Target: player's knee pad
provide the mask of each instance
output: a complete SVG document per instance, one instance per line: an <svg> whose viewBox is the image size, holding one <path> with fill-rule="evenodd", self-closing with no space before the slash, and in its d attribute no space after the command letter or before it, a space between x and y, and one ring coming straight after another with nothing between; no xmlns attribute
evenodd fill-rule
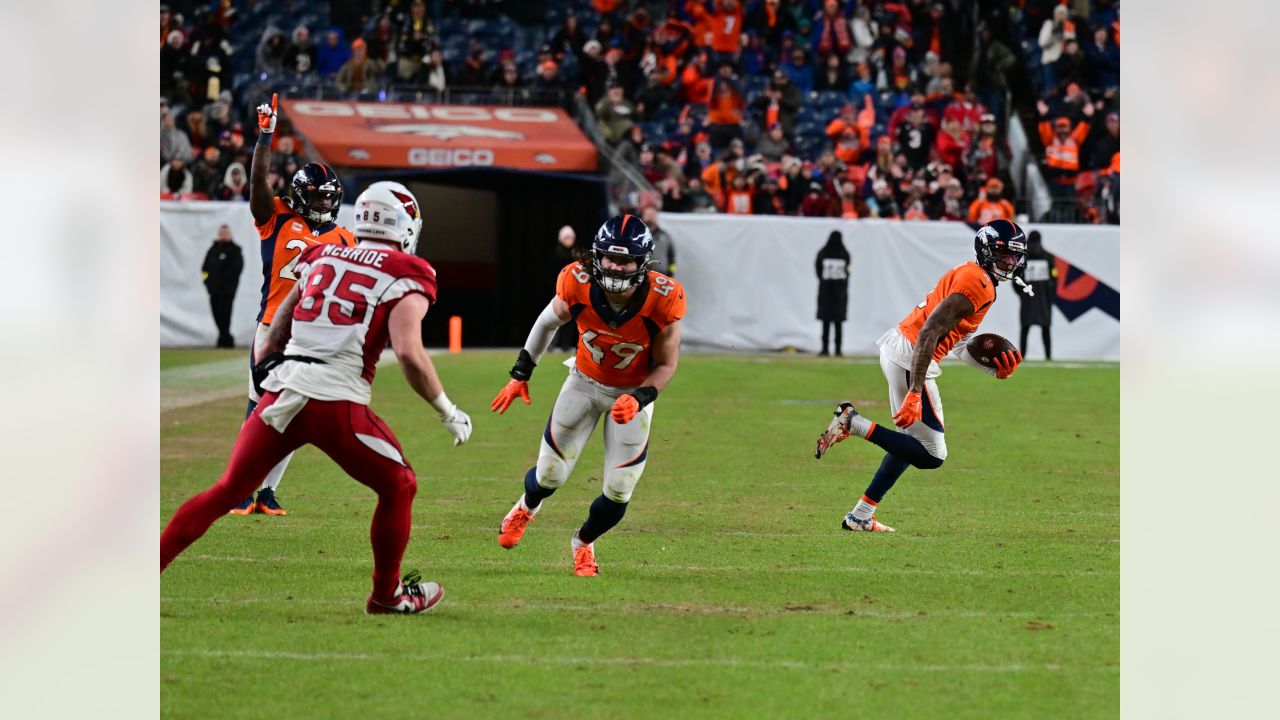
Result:
<svg viewBox="0 0 1280 720"><path fill-rule="evenodd" d="M545 488L554 490L562 486L568 478L573 466L554 452L542 452L539 457L536 467L536 477L538 484Z"/></svg>
<svg viewBox="0 0 1280 720"><path fill-rule="evenodd" d="M643 471L643 464L640 465L613 469L606 472L602 493L608 499L618 503L628 503L636 485Z"/></svg>

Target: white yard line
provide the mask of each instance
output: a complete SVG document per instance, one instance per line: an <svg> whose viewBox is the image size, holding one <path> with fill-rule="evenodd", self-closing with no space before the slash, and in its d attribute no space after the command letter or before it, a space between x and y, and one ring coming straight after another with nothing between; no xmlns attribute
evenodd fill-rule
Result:
<svg viewBox="0 0 1280 720"><path fill-rule="evenodd" d="M957 663L953 664L848 662L832 663L782 659L754 660L723 658L600 657L543 655L458 655L427 653L372 654L366 653L311 653L257 650L225 650L192 648L161 651L164 655L186 657L259 659L264 660L280 659L306 661L363 661L392 662L398 665L409 662L554 665L579 666L641 666L683 668L710 667L821 671L864 670L919 672L1006 673L1060 672L1064 670L1085 669L1096 672L1117 673L1118 667L1065 668L1059 664L1023 664L1017 663L998 665Z"/></svg>

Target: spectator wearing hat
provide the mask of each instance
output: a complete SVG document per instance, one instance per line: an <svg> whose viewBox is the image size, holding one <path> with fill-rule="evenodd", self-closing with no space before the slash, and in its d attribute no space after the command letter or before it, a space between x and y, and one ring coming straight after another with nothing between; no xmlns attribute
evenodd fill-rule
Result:
<svg viewBox="0 0 1280 720"><path fill-rule="evenodd" d="M553 36L550 43L560 54L569 53L580 59L583 54L584 48L587 38L581 27L577 16L571 13L565 17L561 26Z"/></svg>
<svg viewBox="0 0 1280 720"><path fill-rule="evenodd" d="M487 84L487 76L485 58L485 51L483 47L473 47L469 52L467 57L460 65L457 71L456 84L462 87L478 88Z"/></svg>
<svg viewBox="0 0 1280 720"><path fill-rule="evenodd" d="M1041 52L1042 86L1042 97L1048 96L1057 86L1056 64L1061 56L1066 39L1075 39L1075 24L1069 20L1069 9L1064 5L1059 5L1054 7L1053 18L1045 20L1039 33L1038 42Z"/></svg>
<svg viewBox="0 0 1280 720"><path fill-rule="evenodd" d="M1030 328L1039 325L1046 360L1052 360L1050 330L1056 286L1057 273L1054 256L1043 249L1041 233L1035 229L1027 234L1028 250L1025 265L1021 272L1022 278L1032 290L1032 294L1016 293L1020 301L1020 349L1023 355L1027 356Z"/></svg>
<svg viewBox="0 0 1280 720"><path fill-rule="evenodd" d="M222 184L215 195L215 199L223 201L249 201L250 187L244 165L239 162L231 162L224 172Z"/></svg>
<svg viewBox="0 0 1280 720"><path fill-rule="evenodd" d="M807 217L827 217L834 216L832 199L827 195L822 182L810 180L807 185L807 189L799 209L799 215Z"/></svg>
<svg viewBox="0 0 1280 720"><path fill-rule="evenodd" d="M753 201L753 212L758 215L783 215L787 214L783 197L779 187L779 179L771 175L764 175Z"/></svg>
<svg viewBox="0 0 1280 720"><path fill-rule="evenodd" d="M914 90L910 93L908 102L894 110L890 116L887 126L887 133L892 137L897 138L899 127L913 111L923 109L926 121L936 127L939 123L939 116L931 111L926 102L926 97L924 93L918 90Z"/></svg>
<svg viewBox="0 0 1280 720"><path fill-rule="evenodd" d="M740 173L733 178L726 192L725 210L727 214L753 215L752 201L754 193L745 175Z"/></svg>
<svg viewBox="0 0 1280 720"><path fill-rule="evenodd" d="M234 339L230 332L232 308L241 273L243 269L243 257L240 247L234 242L229 224L222 224L218 229L216 237L204 259L202 267L203 281L210 299L211 310L218 332L217 347L222 348L234 347Z"/></svg>
<svg viewBox="0 0 1280 720"><path fill-rule="evenodd" d="M1090 169L1105 170L1111 163L1113 158L1120 150L1120 115L1115 112L1111 112L1106 115L1104 126L1100 128L1094 127L1088 138L1089 153L1086 167Z"/></svg>
<svg viewBox="0 0 1280 720"><path fill-rule="evenodd" d="M817 300L817 318L822 324L820 356L829 356L831 330L834 326L834 353L836 357L842 356L842 329L847 317L849 275L851 256L842 241L842 234L838 231L831 231L827 242L815 257L815 271L819 284Z"/></svg>
<svg viewBox="0 0 1280 720"><path fill-rule="evenodd" d="M298 76L306 76L316 71L317 61L317 50L315 44L311 41L309 29L305 26L299 26L293 31L291 44L286 48L283 59L283 68L285 72Z"/></svg>
<svg viewBox="0 0 1280 720"><path fill-rule="evenodd" d="M874 181L872 188L872 195L866 200L869 216L884 219L900 219L901 213L897 202L892 192L892 188L886 180L880 179Z"/></svg>
<svg viewBox="0 0 1280 720"><path fill-rule="evenodd" d="M433 46L424 60L420 76L426 86L441 94L449 87L449 72L443 57L441 49L437 46Z"/></svg>
<svg viewBox="0 0 1280 720"><path fill-rule="evenodd" d="M715 0L710 11L702 0L687 0L683 9L694 22L695 42L710 49L715 55L714 60L718 63L726 62L736 64L740 48L744 14L740 3L736 0Z"/></svg>
<svg viewBox="0 0 1280 720"><path fill-rule="evenodd" d="M611 144L616 145L623 139L634 123L635 107L625 98L622 86L615 83L608 88L607 95L599 101L595 107L595 113L600 132L604 139Z"/></svg>
<svg viewBox="0 0 1280 720"><path fill-rule="evenodd" d="M370 59L367 54L368 46L363 39L357 38L351 45L352 54L350 59L338 72L334 81L336 86L343 92L361 92L377 88L380 84L380 80L385 69L385 65L381 61Z"/></svg>
<svg viewBox="0 0 1280 720"><path fill-rule="evenodd" d="M928 163L933 149L936 143L941 154L944 147L949 147L938 134L935 126L929 122L923 104L914 108L910 107L906 119L898 125L897 132L893 136L897 146L897 152L906 157L908 167L915 169L923 169ZM952 120L958 126L960 121Z"/></svg>
<svg viewBox="0 0 1280 720"><path fill-rule="evenodd" d="M193 192L201 194L208 198L214 197L221 183L223 171L221 164L221 153L216 144L211 144L204 148L200 156L190 169L193 180Z"/></svg>
<svg viewBox="0 0 1280 720"><path fill-rule="evenodd" d="M160 64L161 94L167 97L172 97L175 88L183 82L189 73L188 65L190 56L185 47L185 38L182 32L176 28L168 32L160 51Z"/></svg>
<svg viewBox="0 0 1280 720"><path fill-rule="evenodd" d="M550 93L562 91L565 89L565 84L560 76L558 64L552 60L545 60L538 67L538 73L533 82L533 87L538 90Z"/></svg>
<svg viewBox="0 0 1280 720"><path fill-rule="evenodd" d="M963 130L967 133L977 133L982 116L992 113L978 100L973 83L965 83L964 94L953 100L946 108L942 116L942 120L956 119L960 121Z"/></svg>
<svg viewBox="0 0 1280 720"><path fill-rule="evenodd" d="M1070 38L1065 42L1063 51L1056 64L1055 73L1057 81L1057 87L1048 89L1045 94L1050 95L1056 94L1058 90L1073 85L1081 86L1089 84L1089 67L1087 58L1076 38Z"/></svg>
<svg viewBox="0 0 1280 720"><path fill-rule="evenodd" d="M323 40L316 50L316 71L320 77L327 80L332 78L350 58L351 50L341 29L335 27L330 29L326 32Z"/></svg>
<svg viewBox="0 0 1280 720"><path fill-rule="evenodd" d="M1014 217L1014 208L1008 200L1003 198L1003 182L996 178L990 178L977 198L970 205L968 213L968 222L983 225L994 220L1003 219L1012 221Z"/></svg>
<svg viewBox="0 0 1280 720"><path fill-rule="evenodd" d="M1011 151L1006 143L998 139L996 133L996 123L994 115L988 113L983 115L976 132L972 136L963 156L963 161L968 175L979 179L994 178L998 174L1002 158L1011 158Z"/></svg>
<svg viewBox="0 0 1280 720"><path fill-rule="evenodd" d="M854 128L845 127L834 149L835 157L848 168L856 166L865 167L870 161L870 149L863 142L862 135Z"/></svg>
<svg viewBox="0 0 1280 720"><path fill-rule="evenodd" d="M724 147L731 139L741 138L743 133L743 114L746 104L733 71L733 65L729 62L722 62L716 75L711 82L708 103L707 127L713 149Z"/></svg>
<svg viewBox="0 0 1280 720"><path fill-rule="evenodd" d="M1089 132L1090 124L1087 119L1092 117L1094 109L1092 103L1084 103L1083 108L1085 119L1081 119L1073 130L1071 120L1064 116L1058 116L1051 123L1047 116L1049 109L1047 104L1042 100L1037 102L1037 108L1041 118L1039 129L1041 140L1045 148L1045 174L1054 195L1060 198L1069 198L1073 196L1075 184L1080 168L1080 148Z"/></svg>
<svg viewBox="0 0 1280 720"><path fill-rule="evenodd" d="M788 156L782 160L782 173L779 179L779 192L783 202L784 214L791 215L798 214L801 206L808 193L808 179L803 177L802 170L803 163L798 157Z"/></svg>
<svg viewBox="0 0 1280 720"><path fill-rule="evenodd" d="M601 44L596 40L592 39L585 42L582 48L582 55L578 63L578 86L585 88L588 103L594 106L600 99L604 95L608 73L608 69L603 61Z"/></svg>

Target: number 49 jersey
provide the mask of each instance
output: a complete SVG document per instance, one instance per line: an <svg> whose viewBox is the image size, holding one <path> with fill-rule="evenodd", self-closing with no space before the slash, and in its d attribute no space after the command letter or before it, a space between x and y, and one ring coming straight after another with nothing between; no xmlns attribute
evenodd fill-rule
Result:
<svg viewBox="0 0 1280 720"><path fill-rule="evenodd" d="M296 283L295 267L303 251L314 245L336 243L346 246L353 246L357 243L350 232L333 222L312 229L304 219L290 208L282 198L273 198L273 215L267 222L257 227L260 236L263 267L262 297L258 319L261 323L270 324L280 303Z"/></svg>
<svg viewBox="0 0 1280 720"><path fill-rule="evenodd" d="M617 387L635 387L643 381L653 364L651 345L658 332L684 317L686 304L683 287L676 280L650 270L647 281L638 287L628 304L619 312L612 310L602 288L591 280L589 272L582 264L574 262L562 270L557 281L556 293L569 307L576 321L579 334L575 362L577 369L589 378L606 385Z"/></svg>
<svg viewBox="0 0 1280 720"><path fill-rule="evenodd" d="M331 244L313 246L302 252L297 265L301 296L292 313L292 332L284 354L316 358L319 363L287 362L278 367L263 387L272 391L288 387L316 400L345 400L368 405L377 363L389 340L389 315L396 304L409 294L421 294L434 304L437 291L436 271L423 259L379 244L363 243L351 248Z"/></svg>

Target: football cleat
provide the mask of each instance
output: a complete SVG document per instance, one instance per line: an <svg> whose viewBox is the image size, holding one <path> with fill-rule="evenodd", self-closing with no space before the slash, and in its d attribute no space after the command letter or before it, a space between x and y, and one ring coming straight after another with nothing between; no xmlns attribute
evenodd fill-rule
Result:
<svg viewBox="0 0 1280 720"><path fill-rule="evenodd" d="M598 576L598 565L595 560L593 544L585 544L573 549L574 571L575 576L590 577Z"/></svg>
<svg viewBox="0 0 1280 720"><path fill-rule="evenodd" d="M271 488L264 488L258 492L257 499L254 508L254 513L280 516L287 515L287 511L280 506Z"/></svg>
<svg viewBox="0 0 1280 720"><path fill-rule="evenodd" d="M254 495L252 493L240 503L229 511L229 514L236 515L247 515L253 513L255 509Z"/></svg>
<svg viewBox="0 0 1280 720"><path fill-rule="evenodd" d="M820 459L836 444L850 437L850 423L852 416L858 414L852 404L847 402L841 402L834 411L834 416L827 429L819 438L815 452L814 459Z"/></svg>
<svg viewBox="0 0 1280 720"><path fill-rule="evenodd" d="M521 539L529 523L535 519L534 515L523 508L519 500L502 521L498 537L498 542L503 548L510 549L516 546Z"/></svg>
<svg viewBox="0 0 1280 720"><path fill-rule="evenodd" d="M416 570L406 574L396 590L391 602L380 602L371 595L366 601L366 614L416 614L425 612L439 603L444 595L443 587L434 581L422 583L420 575Z"/></svg>
<svg viewBox="0 0 1280 720"><path fill-rule="evenodd" d="M854 517L853 512L848 512L841 523L841 529L849 531L876 532L895 532L895 529L879 522L873 516L864 520L860 520Z"/></svg>

